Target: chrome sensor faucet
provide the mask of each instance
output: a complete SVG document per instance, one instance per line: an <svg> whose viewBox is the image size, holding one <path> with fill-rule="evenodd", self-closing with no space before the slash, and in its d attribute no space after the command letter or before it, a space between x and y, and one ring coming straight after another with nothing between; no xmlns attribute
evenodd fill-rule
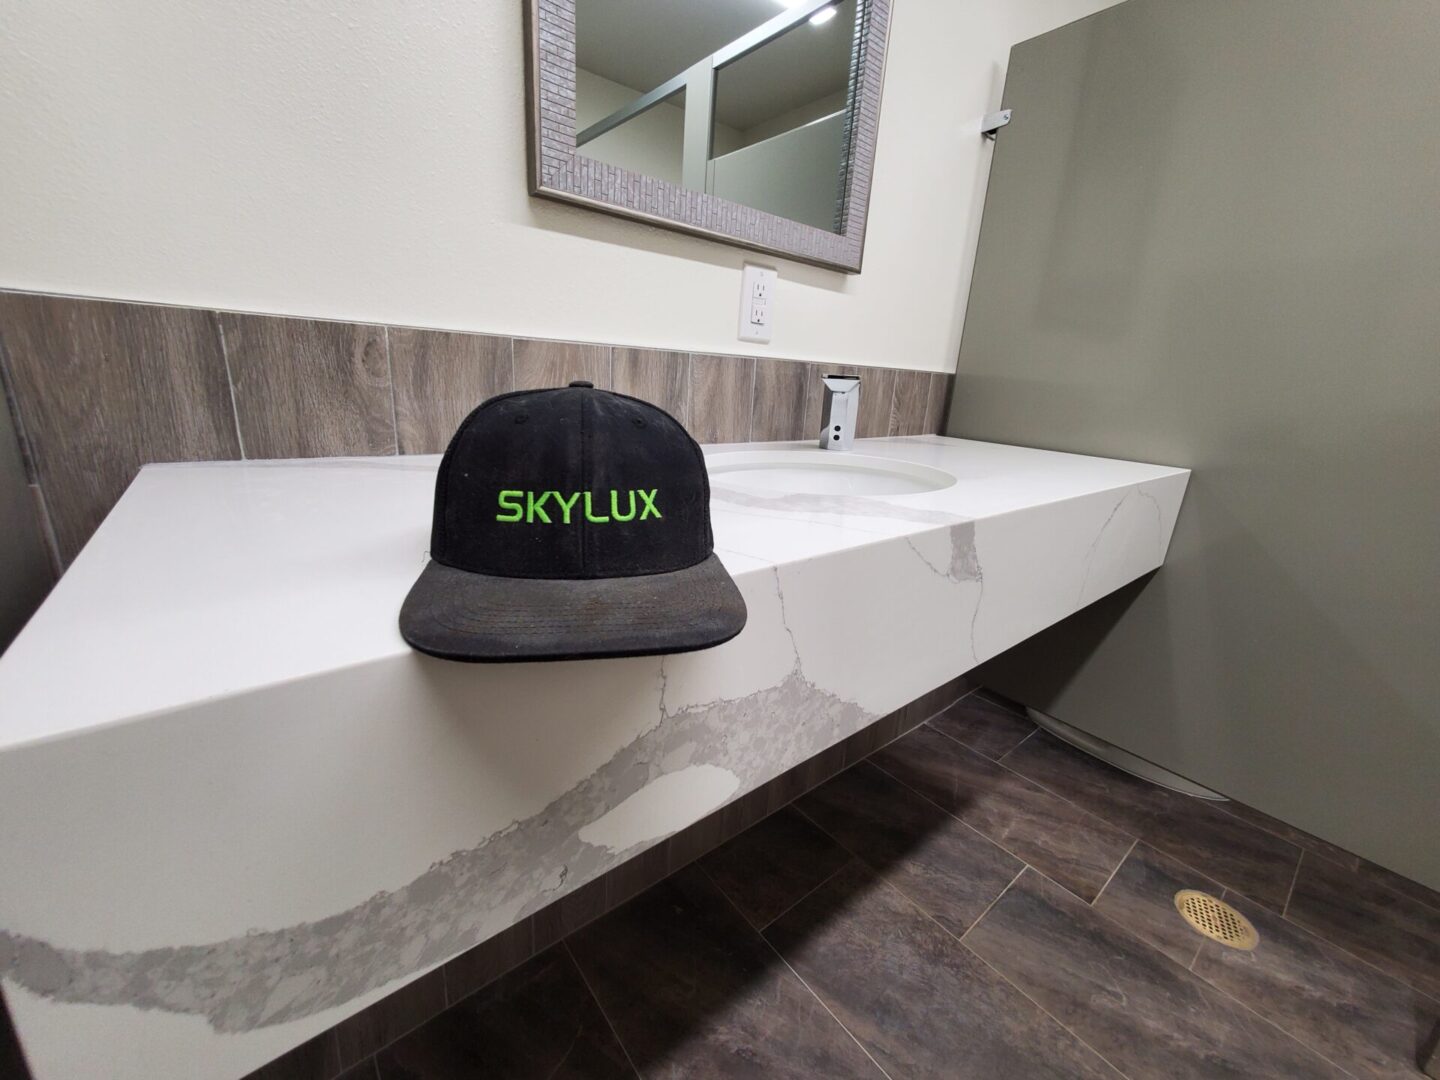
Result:
<svg viewBox="0 0 1440 1080"><path fill-rule="evenodd" d="M840 375L823 375L822 379L824 387L824 400L822 409L823 427L819 434L819 448L829 450L850 450L853 445L859 404L860 378L856 376Z"/></svg>

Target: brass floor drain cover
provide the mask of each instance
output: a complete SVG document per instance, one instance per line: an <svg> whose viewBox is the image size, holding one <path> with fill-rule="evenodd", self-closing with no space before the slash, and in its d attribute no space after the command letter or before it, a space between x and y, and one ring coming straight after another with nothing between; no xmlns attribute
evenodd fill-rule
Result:
<svg viewBox="0 0 1440 1080"><path fill-rule="evenodd" d="M1175 906L1183 918L1198 932L1211 939L1230 947L1248 950L1254 949L1259 943L1258 932L1246 917L1232 906L1208 894L1193 890L1181 890L1175 894Z"/></svg>

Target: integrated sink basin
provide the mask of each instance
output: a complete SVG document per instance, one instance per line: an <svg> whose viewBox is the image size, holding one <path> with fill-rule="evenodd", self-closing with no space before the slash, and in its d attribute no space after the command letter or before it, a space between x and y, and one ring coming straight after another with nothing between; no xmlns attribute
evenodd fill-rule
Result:
<svg viewBox="0 0 1440 1080"><path fill-rule="evenodd" d="M753 491L830 495L892 496L938 491L956 484L956 477L948 472L917 463L854 453L850 451L827 451L816 448L784 448L713 453L706 457L712 485L740 488Z"/></svg>

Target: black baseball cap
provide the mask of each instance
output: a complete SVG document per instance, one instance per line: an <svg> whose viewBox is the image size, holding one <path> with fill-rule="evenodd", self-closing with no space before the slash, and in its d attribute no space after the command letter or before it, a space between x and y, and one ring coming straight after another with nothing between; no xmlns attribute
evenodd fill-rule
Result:
<svg viewBox="0 0 1440 1080"><path fill-rule="evenodd" d="M399 619L401 634L412 647L436 657L475 662L576 659L684 652L718 645L737 635L746 623L746 606L735 584L713 551L707 471L698 445L672 416L648 402L574 381L569 387L508 393L487 400L464 419L446 450L437 475L430 560L403 603Z"/></svg>

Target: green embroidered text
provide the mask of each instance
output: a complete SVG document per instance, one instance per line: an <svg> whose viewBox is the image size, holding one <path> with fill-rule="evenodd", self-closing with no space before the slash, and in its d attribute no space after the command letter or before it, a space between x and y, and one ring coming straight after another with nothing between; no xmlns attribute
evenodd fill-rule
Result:
<svg viewBox="0 0 1440 1080"><path fill-rule="evenodd" d="M496 521L507 523L569 524L583 520L590 523L627 522L637 519L643 521L663 518L656 502L658 489L609 490L608 501L602 493L572 492L567 495L556 490L540 491L508 489L499 492Z"/></svg>

